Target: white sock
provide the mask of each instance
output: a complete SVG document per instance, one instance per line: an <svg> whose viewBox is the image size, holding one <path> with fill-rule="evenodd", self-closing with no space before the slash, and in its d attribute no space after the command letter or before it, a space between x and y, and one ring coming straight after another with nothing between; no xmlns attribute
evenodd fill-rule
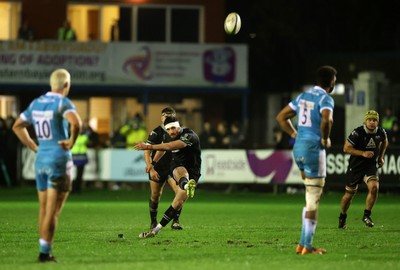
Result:
<svg viewBox="0 0 400 270"><path fill-rule="evenodd" d="M312 247L313 239L315 232L317 224L317 222L318 221L306 218L305 219L305 245L307 249L311 249Z"/></svg>
<svg viewBox="0 0 400 270"><path fill-rule="evenodd" d="M156 224L158 225L152 230L157 234L158 234L158 232L164 227L160 224Z"/></svg>

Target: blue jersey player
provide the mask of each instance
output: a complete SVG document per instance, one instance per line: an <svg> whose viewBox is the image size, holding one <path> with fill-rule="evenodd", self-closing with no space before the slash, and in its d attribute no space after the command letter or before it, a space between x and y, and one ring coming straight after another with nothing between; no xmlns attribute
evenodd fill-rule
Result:
<svg viewBox="0 0 400 270"><path fill-rule="evenodd" d="M51 91L33 100L28 108L20 114L13 127L13 130L22 143L37 153L35 165L36 185L38 192L39 206L39 233L40 237L39 241L40 251L38 262L57 262L52 253L52 247L56 228L59 215L65 202L71 188L72 177L71 172L73 164L70 150L73 146L81 128L81 120L73 104L67 97L70 87L70 75L68 71L64 69L57 69L51 74L50 79ZM36 137L38 144L31 138L26 128L31 124L34 128Z"/></svg>
<svg viewBox="0 0 400 270"><path fill-rule="evenodd" d="M306 193L305 197L306 205L303 209L302 220L302 229L299 243L296 248L296 254L324 254L327 250L320 248L316 248L312 246L313 238L316 229L318 206L325 182L326 172L326 155L325 148L331 147L330 134L333 121L333 115L334 103L333 98L329 95L333 90L335 85L337 72L332 66L323 66L318 69L316 82L315 86L302 93L293 100L279 112L276 118L282 129L295 139L293 151L294 158L297 165L300 170L305 185ZM297 131L290 119L297 115Z"/></svg>

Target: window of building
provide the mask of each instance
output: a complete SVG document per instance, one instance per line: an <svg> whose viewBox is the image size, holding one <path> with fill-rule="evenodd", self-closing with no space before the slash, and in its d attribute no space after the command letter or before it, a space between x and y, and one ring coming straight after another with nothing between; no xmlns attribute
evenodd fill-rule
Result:
<svg viewBox="0 0 400 270"><path fill-rule="evenodd" d="M76 32L78 41L100 41L107 42L115 40L124 41L157 42L181 42L204 43L204 16L203 7L190 5L117 5L92 5L70 4L67 11L67 18Z"/></svg>
<svg viewBox="0 0 400 270"><path fill-rule="evenodd" d="M21 2L0 2L0 40L6 40L17 39L18 35L18 30L20 26L21 16Z"/></svg>
<svg viewBox="0 0 400 270"><path fill-rule="evenodd" d="M160 42L166 42L166 31L167 33L166 24L167 10L164 8L138 8L137 29L137 41Z"/></svg>
<svg viewBox="0 0 400 270"><path fill-rule="evenodd" d="M199 21L200 15L200 11L197 9L172 9L171 14L171 42L199 42L200 20Z"/></svg>

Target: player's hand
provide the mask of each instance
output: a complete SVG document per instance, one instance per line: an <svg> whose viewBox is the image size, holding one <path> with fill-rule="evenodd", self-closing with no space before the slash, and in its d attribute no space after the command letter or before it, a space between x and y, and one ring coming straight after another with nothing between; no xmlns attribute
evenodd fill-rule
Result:
<svg viewBox="0 0 400 270"><path fill-rule="evenodd" d="M331 142L330 138L324 139L322 137L321 142L321 143L324 148L330 148L331 146Z"/></svg>
<svg viewBox="0 0 400 270"><path fill-rule="evenodd" d="M149 171L150 177L151 180L156 181L158 182L160 178L159 174L158 173L155 169L153 169Z"/></svg>
<svg viewBox="0 0 400 270"><path fill-rule="evenodd" d="M138 142L140 143L136 143L134 146L134 149L139 150L147 150L149 149L147 144L143 142Z"/></svg>
<svg viewBox="0 0 400 270"><path fill-rule="evenodd" d="M374 156L374 152L372 151L363 151L362 156L366 158L372 158Z"/></svg>
<svg viewBox="0 0 400 270"><path fill-rule="evenodd" d="M153 167L153 165L151 164L147 164L145 170L146 174L147 172L148 174Z"/></svg>
<svg viewBox="0 0 400 270"><path fill-rule="evenodd" d="M381 168L384 164L385 162L383 158L379 158L378 161L378 168Z"/></svg>
<svg viewBox="0 0 400 270"><path fill-rule="evenodd" d="M72 149L73 145L73 142L70 140L61 140L59 141L58 142L58 143L63 150L68 150Z"/></svg>

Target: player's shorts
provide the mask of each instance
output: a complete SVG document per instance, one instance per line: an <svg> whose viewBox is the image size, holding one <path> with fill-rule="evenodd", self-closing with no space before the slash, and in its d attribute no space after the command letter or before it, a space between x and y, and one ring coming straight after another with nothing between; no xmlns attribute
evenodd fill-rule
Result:
<svg viewBox="0 0 400 270"><path fill-rule="evenodd" d="M186 166L183 164L175 160L172 160L171 165L171 171L173 172L174 169L178 167L185 167L189 175L189 179L194 179L196 182L197 183L200 178L201 174L200 172L200 168Z"/></svg>
<svg viewBox="0 0 400 270"><path fill-rule="evenodd" d="M306 177L311 178L326 178L326 152L324 148L321 148L319 141L317 145L317 143L309 141L297 141L294 146L293 151L294 158L297 165L300 170L304 171Z"/></svg>
<svg viewBox="0 0 400 270"><path fill-rule="evenodd" d="M196 182L197 184L199 180L201 175L199 171L194 169L188 169L189 177L189 179L194 179Z"/></svg>
<svg viewBox="0 0 400 270"><path fill-rule="evenodd" d="M72 173L73 163L71 157L67 155L57 156L46 154L38 154L36 158L35 166L36 184L37 189L42 191L48 188L52 188L63 191L69 191L70 187L70 183L60 183L60 178L63 181L69 181L69 179L72 179Z"/></svg>
<svg viewBox="0 0 400 270"><path fill-rule="evenodd" d="M364 178L367 177L374 176L378 176L378 171L376 167L377 166L370 166L362 169L358 169L357 171L350 169L349 167L345 175L346 185L350 187L355 187L359 184L362 183Z"/></svg>

